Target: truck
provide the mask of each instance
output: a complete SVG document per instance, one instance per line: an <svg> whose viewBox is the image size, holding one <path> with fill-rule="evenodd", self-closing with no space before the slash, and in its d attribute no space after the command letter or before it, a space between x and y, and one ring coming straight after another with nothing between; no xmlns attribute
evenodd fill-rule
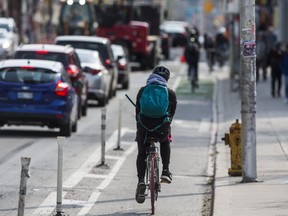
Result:
<svg viewBox="0 0 288 216"><path fill-rule="evenodd" d="M161 57L161 48L160 25L163 17L162 13L163 9L161 3L148 3L141 1L134 0L126 3L112 4L99 4L95 6L96 15L98 23L98 26L96 31L96 35L109 38L114 44L120 44L126 47L129 53L130 59L132 61L139 62L142 69L153 68L158 64Z"/></svg>
<svg viewBox="0 0 288 216"><path fill-rule="evenodd" d="M57 34L60 35L96 35L97 22L95 13L94 4L93 0L87 0L83 1L79 0L60 0L60 8L59 23L57 27Z"/></svg>

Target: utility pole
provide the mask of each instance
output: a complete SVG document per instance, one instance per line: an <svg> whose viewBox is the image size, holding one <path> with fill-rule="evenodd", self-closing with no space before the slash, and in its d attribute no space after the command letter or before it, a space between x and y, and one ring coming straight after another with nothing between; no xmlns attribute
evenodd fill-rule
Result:
<svg viewBox="0 0 288 216"><path fill-rule="evenodd" d="M255 0L240 0L240 21L241 31L240 35L241 39L241 70L242 74L241 79L241 89L242 93L241 96L242 100L241 107L242 129L243 160L242 181L244 183L257 181L256 158L256 36L255 13Z"/></svg>

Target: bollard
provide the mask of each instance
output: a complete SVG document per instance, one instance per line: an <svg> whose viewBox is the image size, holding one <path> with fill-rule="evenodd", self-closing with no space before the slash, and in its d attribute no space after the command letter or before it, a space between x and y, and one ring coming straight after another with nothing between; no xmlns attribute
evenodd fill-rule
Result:
<svg viewBox="0 0 288 216"><path fill-rule="evenodd" d="M121 147L121 129L122 125L121 127L122 123L122 103L123 105L121 98L119 101L119 108L118 123L118 132L117 147L113 149L115 150L120 150L124 151L123 150Z"/></svg>
<svg viewBox="0 0 288 216"><path fill-rule="evenodd" d="M229 134L225 133L225 135L222 139L224 142L225 140L225 145L229 145L231 150L230 149L231 163L231 167L228 172L229 176L242 176L242 153L241 130L241 125L238 120L237 118L236 121L236 122L232 124L229 130Z"/></svg>
<svg viewBox="0 0 288 216"><path fill-rule="evenodd" d="M20 189L19 197L18 208L18 216L24 216L25 203L25 199L27 187L27 178L29 178L30 177L29 172L29 166L31 158L25 157L21 157L21 165L22 167L21 172Z"/></svg>
<svg viewBox="0 0 288 216"><path fill-rule="evenodd" d="M56 216L61 216L62 210L62 198L63 184L63 180L62 176L63 172L63 147L66 142L66 138L61 136L59 136L57 137L58 147L58 161L57 178L57 193L56 210Z"/></svg>
<svg viewBox="0 0 288 216"><path fill-rule="evenodd" d="M106 146L105 142L106 140L105 136L106 130L106 108L102 108L101 111L101 162L97 167L103 166L108 167L107 163L106 165L105 162L105 150Z"/></svg>

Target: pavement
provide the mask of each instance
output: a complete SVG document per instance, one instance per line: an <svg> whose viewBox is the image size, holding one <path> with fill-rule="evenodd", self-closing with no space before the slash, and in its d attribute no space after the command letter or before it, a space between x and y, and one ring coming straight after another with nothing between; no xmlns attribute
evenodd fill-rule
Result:
<svg viewBox="0 0 288 216"><path fill-rule="evenodd" d="M242 176L235 177L228 175L228 170L231 166L230 147L221 140L225 133L229 133L229 128L238 118L241 123L241 99L239 91L231 92L231 84L229 80L229 68L225 66L222 70L218 69L212 72L217 83L215 107L217 131L215 135L214 149L216 150L216 156L214 165L214 195L213 216L283 216L288 216L288 135L287 131L288 119L288 105L284 100L284 83L282 87L282 97L277 97L273 98L271 95L271 80L269 76L267 81L260 80L256 88L257 93L256 98L256 167L257 178L257 182L242 183Z"/></svg>

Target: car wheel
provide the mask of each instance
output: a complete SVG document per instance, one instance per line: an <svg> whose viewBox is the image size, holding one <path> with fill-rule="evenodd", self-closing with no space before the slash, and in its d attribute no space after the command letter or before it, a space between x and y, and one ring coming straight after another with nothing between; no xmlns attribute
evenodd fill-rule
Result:
<svg viewBox="0 0 288 216"><path fill-rule="evenodd" d="M100 107L104 107L108 102L108 97L106 96L102 96L104 97L98 100L98 104Z"/></svg>
<svg viewBox="0 0 288 216"><path fill-rule="evenodd" d="M82 108L82 114L83 116L87 116L88 103L86 99L85 104Z"/></svg>
<svg viewBox="0 0 288 216"><path fill-rule="evenodd" d="M129 87L129 80L126 81L126 82L122 84L122 89L126 89L126 91Z"/></svg>
<svg viewBox="0 0 288 216"><path fill-rule="evenodd" d="M78 95L78 102L77 115L78 119L80 119L82 115L82 106L81 99Z"/></svg>
<svg viewBox="0 0 288 216"><path fill-rule="evenodd" d="M78 124L77 119L72 126L72 132L77 132L77 126Z"/></svg>
<svg viewBox="0 0 288 216"><path fill-rule="evenodd" d="M115 97L117 92L117 86L113 91L113 97Z"/></svg>
<svg viewBox="0 0 288 216"><path fill-rule="evenodd" d="M62 125L61 124L60 131L60 135L63 136L70 137L72 132L72 126L70 118L69 120L66 124Z"/></svg>

